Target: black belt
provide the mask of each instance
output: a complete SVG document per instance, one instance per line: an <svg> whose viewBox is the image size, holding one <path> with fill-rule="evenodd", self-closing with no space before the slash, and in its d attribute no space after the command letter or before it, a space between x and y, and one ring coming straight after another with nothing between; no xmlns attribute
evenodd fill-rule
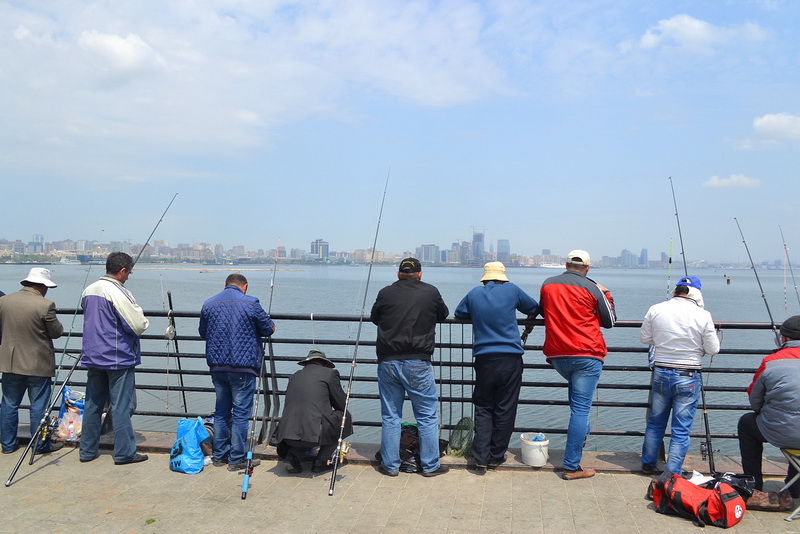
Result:
<svg viewBox="0 0 800 534"><path fill-rule="evenodd" d="M694 372L700 372L700 369L682 369L671 367L657 365L654 367L665 369L676 371L679 376L683 376L690 377L694 376Z"/></svg>

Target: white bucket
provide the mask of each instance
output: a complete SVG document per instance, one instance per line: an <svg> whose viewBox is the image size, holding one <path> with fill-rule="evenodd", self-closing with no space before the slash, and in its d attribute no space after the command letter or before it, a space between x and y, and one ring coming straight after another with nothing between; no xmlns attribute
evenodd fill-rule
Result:
<svg viewBox="0 0 800 534"><path fill-rule="evenodd" d="M522 461L527 465L534 467L541 467L545 466L548 460L549 456L548 452L549 440L535 441L532 439L539 433L522 433L520 436Z"/></svg>

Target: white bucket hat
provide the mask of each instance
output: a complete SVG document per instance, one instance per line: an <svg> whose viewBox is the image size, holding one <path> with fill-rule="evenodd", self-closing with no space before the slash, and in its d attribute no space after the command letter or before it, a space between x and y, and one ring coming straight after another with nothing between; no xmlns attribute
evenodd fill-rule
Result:
<svg viewBox="0 0 800 534"><path fill-rule="evenodd" d="M54 288L58 286L51 280L50 271L45 268L32 268L27 277L19 283L26 282L43 285L49 288Z"/></svg>
<svg viewBox="0 0 800 534"><path fill-rule="evenodd" d="M499 281L508 282L509 280L506 274L506 268L502 262L489 262L484 265L484 274L480 281Z"/></svg>

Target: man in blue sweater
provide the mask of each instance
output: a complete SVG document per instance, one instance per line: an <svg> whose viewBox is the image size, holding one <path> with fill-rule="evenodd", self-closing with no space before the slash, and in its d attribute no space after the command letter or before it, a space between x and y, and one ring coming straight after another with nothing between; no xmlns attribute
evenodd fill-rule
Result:
<svg viewBox="0 0 800 534"><path fill-rule="evenodd" d="M508 279L502 262L490 262L484 265L483 285L473 288L460 302L454 313L457 319L472 320L474 368L476 373L476 382L473 394L473 402L475 409L475 432L472 447L476 473L482 474L489 468L494 468L506 461L506 453L515 422L523 369L522 356L524 352L518 327L516 311L520 311L532 320L540 311L538 303Z"/></svg>
<svg viewBox="0 0 800 534"><path fill-rule="evenodd" d="M243 275L235 273L227 277L224 290L204 303L200 316L199 331L200 337L206 339L206 355L216 395L212 462L216 466L228 465L228 471L237 471L245 468L245 461L248 420L251 416L254 396L256 389L256 378L260 375L263 357L262 338L271 336L275 330L274 323L255 297L246 295L248 283ZM253 460L253 466L258 465L261 461Z"/></svg>

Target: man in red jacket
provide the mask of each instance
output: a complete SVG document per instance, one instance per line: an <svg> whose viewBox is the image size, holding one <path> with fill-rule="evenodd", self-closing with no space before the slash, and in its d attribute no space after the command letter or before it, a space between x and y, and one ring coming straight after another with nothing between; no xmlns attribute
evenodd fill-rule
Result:
<svg viewBox="0 0 800 534"><path fill-rule="evenodd" d="M545 323L546 335L543 351L548 361L568 382L570 417L563 466L562 478L569 480L592 477L596 472L592 469L582 469L580 463L584 442L589 432L589 413L607 349L600 328L612 328L615 322L613 299L608 289L596 283L587 277L591 264L588 252L578 249L568 253L565 273L546 279L540 290L540 304Z"/></svg>

